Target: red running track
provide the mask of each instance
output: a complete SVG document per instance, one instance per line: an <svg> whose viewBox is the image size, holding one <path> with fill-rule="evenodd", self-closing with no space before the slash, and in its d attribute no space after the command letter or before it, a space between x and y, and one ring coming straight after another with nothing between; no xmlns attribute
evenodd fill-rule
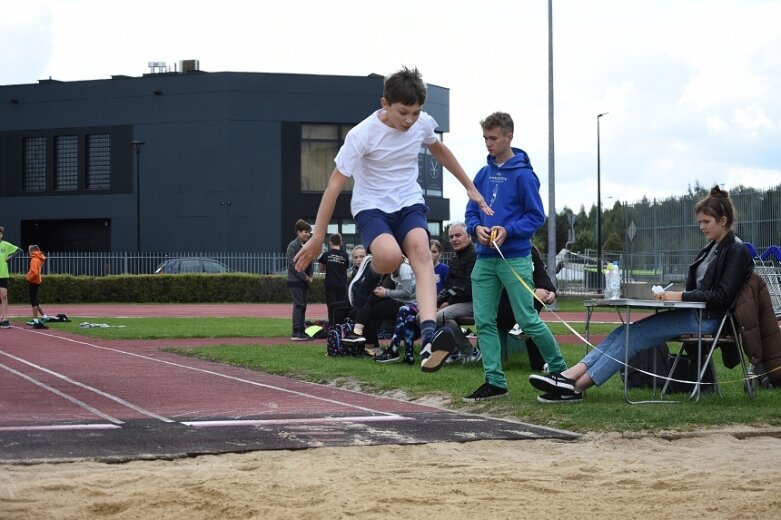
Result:
<svg viewBox="0 0 781 520"><path fill-rule="evenodd" d="M574 438L572 433L515 422L461 414L435 407L360 393L326 385L319 385L160 351L159 342L99 340L58 332L54 323L48 331L15 324L11 329L0 330L0 461L20 461L69 460L91 458L118 460L271 449L291 449L333 445L395 444L485 439ZM246 348L263 348L256 339ZM186 344L196 344L199 340L186 340ZM410 368L399 365L388 370ZM202 340L217 344L223 340Z"/></svg>

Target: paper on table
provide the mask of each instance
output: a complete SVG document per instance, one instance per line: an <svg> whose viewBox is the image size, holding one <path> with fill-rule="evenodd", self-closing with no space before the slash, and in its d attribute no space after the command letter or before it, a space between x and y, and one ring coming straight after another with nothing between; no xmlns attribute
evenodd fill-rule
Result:
<svg viewBox="0 0 781 520"><path fill-rule="evenodd" d="M658 285L654 285L650 288L655 295L667 291L674 285L671 283L665 287L664 288Z"/></svg>

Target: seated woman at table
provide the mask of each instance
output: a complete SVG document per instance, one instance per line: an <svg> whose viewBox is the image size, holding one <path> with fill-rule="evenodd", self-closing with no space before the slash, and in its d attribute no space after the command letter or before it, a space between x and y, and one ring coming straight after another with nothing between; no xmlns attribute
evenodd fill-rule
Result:
<svg viewBox="0 0 781 520"><path fill-rule="evenodd" d="M753 261L746 247L731 229L734 217L733 207L727 192L715 185L708 196L695 204L695 211L701 232L710 242L698 255L689 268L684 292L666 291L656 294L656 300L706 302L706 307L702 314L702 334L715 334L724 314L730 307L753 269ZM559 374L541 375L534 374L529 377L530 384L545 393L537 398L544 403L578 402L583 400L582 392L594 385L601 385L622 368L624 356L626 325L622 325L612 332L577 364ZM685 334L697 335L699 327L696 309L673 309L654 314L631 324L629 358L642 351Z"/></svg>

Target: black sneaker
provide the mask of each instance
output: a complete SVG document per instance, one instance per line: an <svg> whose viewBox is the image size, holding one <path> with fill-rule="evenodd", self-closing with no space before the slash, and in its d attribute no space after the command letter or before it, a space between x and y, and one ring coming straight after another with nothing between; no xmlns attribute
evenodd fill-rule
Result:
<svg viewBox="0 0 781 520"><path fill-rule="evenodd" d="M303 332L296 332L290 337L291 341L311 341L313 338Z"/></svg>
<svg viewBox="0 0 781 520"><path fill-rule="evenodd" d="M380 354L379 354L374 358L376 362L381 363L388 363L399 362L401 358L400 353L397 349L389 348Z"/></svg>
<svg viewBox="0 0 781 520"><path fill-rule="evenodd" d="M355 275L348 286L348 299L351 305L355 309L359 309L367 303L375 288L380 282L382 277L371 270L372 256L368 254L364 259Z"/></svg>
<svg viewBox="0 0 781 520"><path fill-rule="evenodd" d="M0 328L11 328L9 320L2 320L4 321L0 321Z"/></svg>
<svg viewBox="0 0 781 520"><path fill-rule="evenodd" d="M366 343L366 339L364 336L352 333L342 339L343 343L351 345L359 345L357 344L363 345Z"/></svg>
<svg viewBox="0 0 781 520"><path fill-rule="evenodd" d="M529 383L537 389L547 393L549 392L553 392L561 394L565 393L571 395L575 392L575 381L566 377L561 375L561 373L553 373L549 374L533 374L529 376Z"/></svg>
<svg viewBox="0 0 781 520"><path fill-rule="evenodd" d="M430 343L425 346L421 354L421 358L424 351L431 354L421 362L421 370L424 372L436 372L443 366L455 349L455 339L451 330L447 328L440 328L434 335Z"/></svg>
<svg viewBox="0 0 781 520"><path fill-rule="evenodd" d="M476 401L492 399L504 397L508 394L508 390L505 388L498 387L486 382L471 394L463 398L463 402L474 402Z"/></svg>
<svg viewBox="0 0 781 520"><path fill-rule="evenodd" d="M576 392L572 394L562 394L555 392L549 392L537 397L537 400L541 403L552 404L575 403L583 402L583 396L582 392Z"/></svg>
<svg viewBox="0 0 781 520"><path fill-rule="evenodd" d="M50 328L41 322L34 322L33 327L35 329L48 329Z"/></svg>
<svg viewBox="0 0 781 520"><path fill-rule="evenodd" d="M405 356L402 361L402 363L409 365L413 365L415 364L415 360L413 356Z"/></svg>

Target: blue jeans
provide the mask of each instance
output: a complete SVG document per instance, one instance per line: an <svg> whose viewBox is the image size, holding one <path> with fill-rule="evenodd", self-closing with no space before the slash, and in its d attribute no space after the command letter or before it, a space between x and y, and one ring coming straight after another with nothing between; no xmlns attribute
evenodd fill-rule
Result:
<svg viewBox="0 0 781 520"><path fill-rule="evenodd" d="M697 335L699 327L696 310L680 309L662 312L649 316L631 324L629 331L629 359L638 353L685 334ZM622 325L609 334L610 335L580 361L588 366L587 373L596 385L601 385L622 368L625 357L625 331L626 325ZM702 318L702 334L715 334L722 319L714 319Z"/></svg>

